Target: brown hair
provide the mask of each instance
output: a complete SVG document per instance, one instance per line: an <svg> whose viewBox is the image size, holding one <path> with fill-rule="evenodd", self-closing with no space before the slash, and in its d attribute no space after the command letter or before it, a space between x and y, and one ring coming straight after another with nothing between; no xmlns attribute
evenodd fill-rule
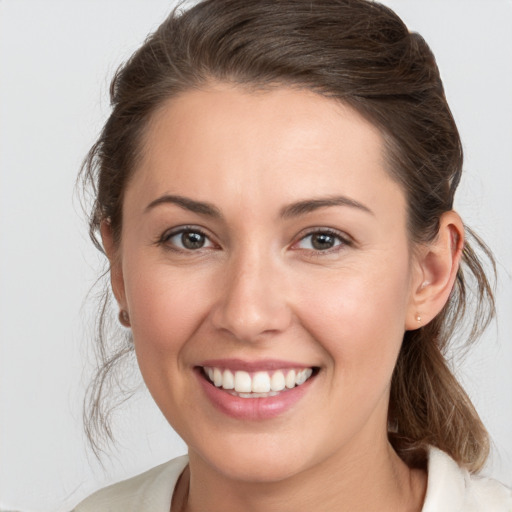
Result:
<svg viewBox="0 0 512 512"><path fill-rule="evenodd" d="M440 215L452 209L454 194L461 175L463 158L460 138L446 99L434 56L420 34L410 33L397 15L384 5L364 0L206 0L185 11L175 10L116 74L110 88L112 112L96 144L90 150L82 171L83 180L93 185L95 199L90 220L90 234L97 247L102 250L97 234L102 220L110 221L116 242L120 241L123 193L141 155L143 134L154 111L166 100L186 90L202 87L215 80L252 88L287 86L307 89L348 104L380 128L384 139L390 175L402 185L408 201L408 228L412 242L424 244L437 236ZM406 332L392 380L389 413L389 438L400 456L411 466L423 466L428 445L436 445L473 472L481 468L489 452L488 435L469 398L451 372L446 353L456 331L469 345L495 314L492 289L481 262L467 241L454 289L443 311L430 323L417 330ZM109 296L105 294L98 327L100 365L86 401L86 431L97 449L94 433L104 431L112 438L109 423L110 405L105 404L113 368L133 351L130 344L122 341L109 348L107 341ZM460 330L467 313L469 283L475 306L468 330ZM495 268L491 253L475 235L473 239Z"/></svg>

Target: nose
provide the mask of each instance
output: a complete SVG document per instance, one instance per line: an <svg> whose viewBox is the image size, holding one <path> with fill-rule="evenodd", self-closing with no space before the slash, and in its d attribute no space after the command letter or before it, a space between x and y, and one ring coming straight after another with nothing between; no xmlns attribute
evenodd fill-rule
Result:
<svg viewBox="0 0 512 512"><path fill-rule="evenodd" d="M285 330L290 325L292 318L292 312L288 302L288 298L285 272L270 257L255 251L228 263L227 270L222 277L223 283L219 288L218 299L212 313L212 320L216 329L226 332L240 341L255 342L266 339Z"/></svg>

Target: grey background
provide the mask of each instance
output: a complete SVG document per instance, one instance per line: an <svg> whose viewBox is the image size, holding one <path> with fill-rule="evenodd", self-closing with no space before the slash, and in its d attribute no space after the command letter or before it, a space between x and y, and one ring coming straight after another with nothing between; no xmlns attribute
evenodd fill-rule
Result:
<svg viewBox="0 0 512 512"><path fill-rule="evenodd" d="M73 192L78 167L108 113L107 85L114 70L143 40L169 12L172 2L161 0L51 0L0 0L0 507L28 511L64 511L98 487L136 473L185 451L184 445L170 429L143 389L116 417L118 445L101 467L90 454L81 431L81 400L91 367L90 343L95 305L83 300L98 274L100 262L87 237L85 220ZM411 29L421 32L434 50L444 79L447 95L460 129L466 153L465 175L456 205L466 222L484 236L498 258L500 275L498 294L499 320L457 370L491 433L495 446L487 472L512 485L512 342L512 200L512 2L508 0L391 0L384 2L397 10Z"/></svg>

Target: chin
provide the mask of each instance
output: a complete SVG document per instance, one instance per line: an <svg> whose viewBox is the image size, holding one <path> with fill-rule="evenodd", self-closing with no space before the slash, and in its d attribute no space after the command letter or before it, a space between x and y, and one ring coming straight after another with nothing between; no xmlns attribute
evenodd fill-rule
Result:
<svg viewBox="0 0 512 512"><path fill-rule="evenodd" d="M304 448L312 445L305 439L291 439L283 440L281 435L247 435L245 439L238 437L229 441L228 436L219 442L215 442L215 448L211 449L214 445L198 447L197 451L190 449L192 459L195 455L218 473L230 479L250 483L268 483L279 482L300 474L315 465L317 461L313 460L313 453L309 454Z"/></svg>

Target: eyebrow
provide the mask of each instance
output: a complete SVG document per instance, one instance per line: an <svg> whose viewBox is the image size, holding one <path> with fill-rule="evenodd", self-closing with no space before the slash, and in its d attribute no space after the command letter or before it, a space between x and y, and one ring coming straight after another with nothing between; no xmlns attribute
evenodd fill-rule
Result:
<svg viewBox="0 0 512 512"><path fill-rule="evenodd" d="M288 205L281 210L281 218L290 218L299 216L310 213L318 209L336 206L346 206L358 209L369 214L374 215L374 212L361 203L345 196L335 196L331 197L321 198L301 201Z"/></svg>
<svg viewBox="0 0 512 512"><path fill-rule="evenodd" d="M329 197L299 201L286 206L281 209L280 216L283 218L291 218L307 214L322 208L338 206L346 206L358 209L369 214L375 215L370 209L361 203L345 196ZM173 204L178 206L183 209L202 215L218 219L223 217L219 209L210 203L194 200L178 195L165 195L153 200L145 209L145 213L160 205L165 204Z"/></svg>
<svg viewBox="0 0 512 512"><path fill-rule="evenodd" d="M193 200L179 195L165 195L153 200L145 209L145 213L160 205L165 204L174 204L185 210L187 210L202 215L218 219L222 218L222 215L219 209L210 203Z"/></svg>

